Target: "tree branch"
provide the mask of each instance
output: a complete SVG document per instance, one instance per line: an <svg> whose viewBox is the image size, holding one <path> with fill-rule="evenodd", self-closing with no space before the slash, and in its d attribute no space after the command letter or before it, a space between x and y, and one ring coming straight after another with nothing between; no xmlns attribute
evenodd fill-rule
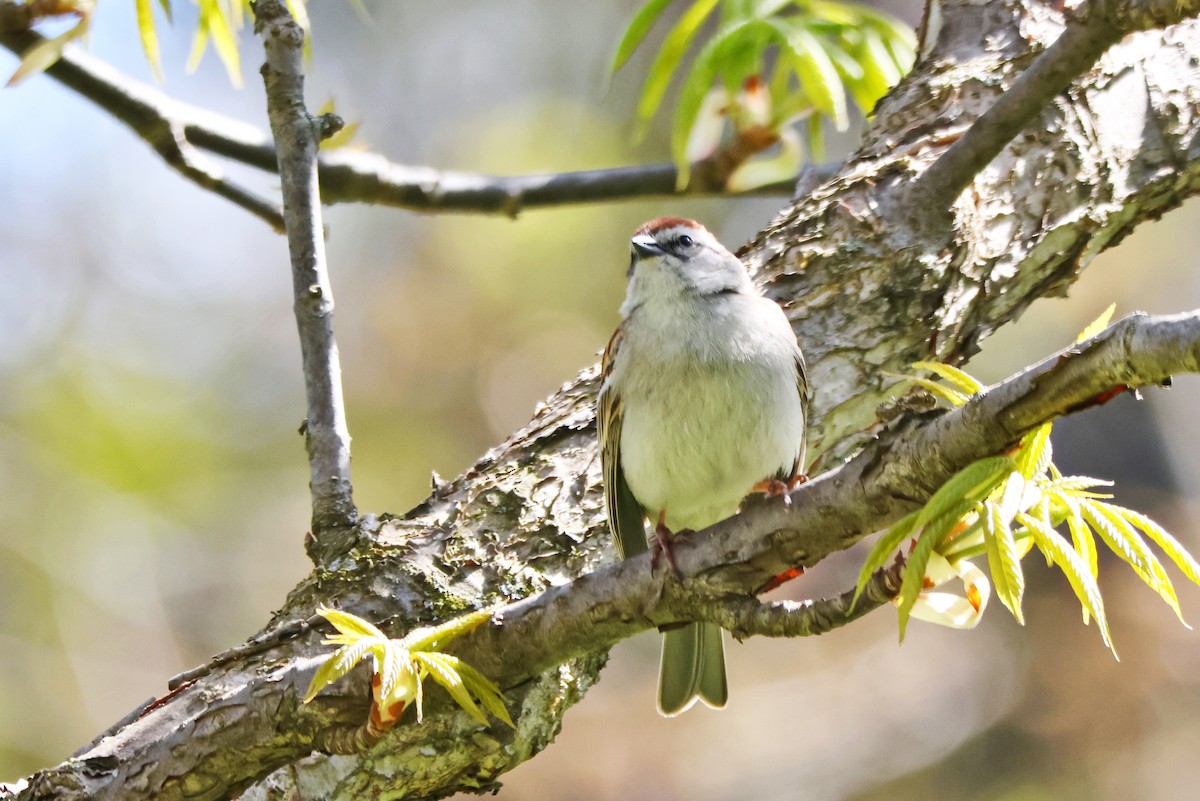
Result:
<svg viewBox="0 0 1200 801"><path fill-rule="evenodd" d="M1003 94L926 170L908 186L909 203L915 208L933 207L946 210L982 169L988 165L1019 132L1030 124L1056 95L1063 91L1081 74L1087 70L1112 46L1129 33L1169 25L1200 14L1200 3L1196 0L1090 0L1079 13L1070 17L1061 36L1029 66Z"/></svg>
<svg viewBox="0 0 1200 801"><path fill-rule="evenodd" d="M652 572L648 554L605 567L504 608L494 621L455 641L450 650L506 687L517 711L530 695L567 680L554 667L584 656L601 654L617 641L652 627L701 614L745 632L792 636L835 626L835 611L845 608L845 596L811 605L760 605L748 595L785 565L812 565L918 507L957 469L1006 447L1043 422L1084 408L1115 389L1159 384L1176 372L1200 372L1200 313L1170 317L1130 316L1084 344L1072 347L978 395L964 407L898 425L849 462L793 491L790 504L768 501L697 534L676 554L684 582L667 571ZM312 706L297 703L323 652L310 637L301 637L185 685L149 707L136 721L67 763L33 777L16 796L23 800L111 797L203 800L226 797L272 770L305 756L329 732L360 724L366 713L366 685L361 672L330 687ZM430 697L424 724L409 721L390 734L387 753L373 751L372 766L392 788L403 774L406 794L421 796L477 785L463 780L446 784L451 741L475 757L480 742L511 743L501 729L481 729L448 703ZM380 603L398 603L376 577L362 576L360 613L379 620ZM385 557L416 569L440 551L437 541L409 545ZM876 576L871 605L893 594L895 577L884 570ZM381 527L372 537L378 545L403 537L404 520ZM231 750L209 740L215 726L244 746ZM170 748L177 732L187 732L191 748ZM252 701L272 714L245 714Z"/></svg>
<svg viewBox="0 0 1200 801"><path fill-rule="evenodd" d="M332 555L328 533L351 528L357 521L350 470L350 438L345 418L338 352L333 330L334 301L326 263L317 168L318 147L321 136L321 122L307 114L303 94L303 34L282 0L259 0L254 6L256 32L263 37L267 60L262 69L271 128L278 146L278 167L282 185L285 221L293 275L294 306L300 338L308 411L305 432L311 474L313 545L311 551L324 557Z"/></svg>
<svg viewBox="0 0 1200 801"><path fill-rule="evenodd" d="M723 598L745 596L794 566L808 568L919 507L952 475L976 460L999 453L1042 424L1107 400L1117 391L1161 384L1177 372L1200 373L1200 310L1171 317L1129 316L1087 342L1064 350L972 398L965 406L942 414L920 416L882 434L853 459L792 491L789 504L778 500L758 503L736 516L689 536L689 546L675 553L681 583L665 572L653 573L649 553L600 570L504 609L497 625L482 627L455 645L454 652L508 687L602 643L606 647L642 629L700 616L726 624L770 631L772 626L794 626L796 635L813 622L802 612L785 625L778 620L792 611L786 606L765 612L744 601L730 604Z"/></svg>
<svg viewBox="0 0 1200 801"><path fill-rule="evenodd" d="M1200 48L1200 25L1187 22L1153 41L1118 47L1046 113L1051 125L1032 130L975 180L979 204L960 208L939 239L907 237L893 188L918 172L911 163L932 152L1003 90L995 76L1018 68L1061 32L1047 29L1040 5L1011 0L947 0L955 14L975 12L974 26L962 26L957 60L930 57L879 106L864 146L835 179L793 203L743 252L759 283L788 310L809 358L814 416L813 450L846 454L868 439L863 455L821 484L813 481L808 537L800 546L808 557L883 524L910 509L933 488L895 466L939 455L927 480L937 481L972 452L942 454L910 424L878 433L875 410L890 391L884 371L901 372L917 357L961 360L995 327L1014 318L1032 299L1064 290L1096 253L1200 189L1200 100L1188 89L1199 80L1189 54ZM73 762L31 777L29 797L44 797L59 788L76 798L100 788L132 798L165 787L162 797L222 798L286 764L246 798L278 793L303 800L402 787L412 796L494 787L495 778L550 743L566 711L596 679L605 643L687 612L687 595L636 561L607 569L613 557L600 495L594 424L595 368L550 397L530 423L404 516L359 526L357 545L334 570L317 570L295 589L270 629L309 616L320 602L353 610L374 621L395 620L392 631L444 620L466 608L533 594L585 574L569 591L553 589L537 602L544 611L522 615L519 606L504 622L515 673L573 652L582 654L508 690L519 730L481 729L455 713L431 711L423 726L403 725L363 759L300 759L336 718L360 724L366 713L366 681L357 673L305 708L295 706L317 660L313 633L225 665L180 690ZM738 593L792 558L797 541L786 531L760 547L779 552L758 564L736 549L726 570L690 564L692 587L710 597ZM573 622L549 654L516 634L538 630L535 618L550 612ZM594 593L604 581L621 590L604 604L569 616L576 593ZM682 559L717 552L731 529L717 528ZM889 490L869 498L856 489L864 479ZM965 410L931 421L928 430L965 418ZM835 497L855 508L836 512L822 500ZM491 654L483 641L460 644L478 654ZM743 516L778 513L777 503ZM1115 80L1131 71L1143 80ZM1113 107L1129 112L1111 122ZM488 658L507 662L503 649Z"/></svg>
<svg viewBox="0 0 1200 801"><path fill-rule="evenodd" d="M152 88L128 79L106 64L73 47L68 47L62 58L47 70L55 79L92 101L129 127L153 149L170 167L197 185L231 201L268 223L275 231L282 232L284 227L282 214L277 206L224 177L216 166L207 163L192 144L185 119L191 116L199 117L201 112L176 104ZM10 0L0 0L0 43L18 56L42 40L42 36L27 29L29 15L21 12L24 7Z"/></svg>
<svg viewBox="0 0 1200 801"><path fill-rule="evenodd" d="M318 153L321 197L324 203L361 202L425 212L503 214L514 218L523 209L668 196L753 195L790 196L798 182L817 183L832 175L833 165L807 165L796 178L737 193L727 191L717 179L719 172L706 160L691 166L692 181L682 190L676 186L678 172L673 163L544 174L500 176L398 164L376 154L346 149ZM278 208L221 178L217 169L200 164L195 148L267 171L278 171L274 144L265 133L245 123L171 99L153 87L133 79L79 49L68 46L61 59L45 72L127 125L173 167L190 179L247 209L282 232L283 224ZM14 0L0 0L0 44L18 55L44 38L27 28L28 20Z"/></svg>
<svg viewBox="0 0 1200 801"><path fill-rule="evenodd" d="M739 640L752 636L783 637L804 637L824 634L853 622L894 599L900 592L904 560L898 560L890 566L876 571L865 586L855 605L856 590L852 588L835 596L813 600L762 602L751 596L738 596L709 599L698 593L681 603L681 610L687 612L688 617L718 624Z"/></svg>

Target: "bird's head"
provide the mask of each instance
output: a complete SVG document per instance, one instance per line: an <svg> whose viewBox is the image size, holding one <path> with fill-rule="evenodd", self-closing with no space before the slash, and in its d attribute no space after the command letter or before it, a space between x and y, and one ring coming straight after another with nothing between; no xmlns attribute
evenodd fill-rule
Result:
<svg viewBox="0 0 1200 801"><path fill-rule="evenodd" d="M639 228L631 240L631 260L628 274L629 284L623 313L627 314L645 301L676 299L691 295L715 295L731 292L753 292L752 284L743 264L704 227L695 221L676 217L664 217L647 222Z"/></svg>

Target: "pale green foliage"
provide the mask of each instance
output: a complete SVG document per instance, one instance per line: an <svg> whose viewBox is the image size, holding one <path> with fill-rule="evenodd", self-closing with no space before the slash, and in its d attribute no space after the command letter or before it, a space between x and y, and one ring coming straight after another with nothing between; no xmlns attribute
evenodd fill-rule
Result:
<svg viewBox="0 0 1200 801"><path fill-rule="evenodd" d="M487 718L479 705L509 726L513 725L499 687L480 672L456 657L438 651L451 640L476 628L491 617L493 609L485 609L461 616L439 626L415 629L400 639L391 639L370 623L352 614L322 607L319 611L338 631L323 642L342 646L322 663L313 676L304 700L309 703L324 687L350 672L360 660L369 655L373 658L376 681L374 685L374 702L384 718L399 704L399 712L415 701L418 721L422 719L422 683L426 675L445 688L457 703L482 725L487 725Z"/></svg>
<svg viewBox="0 0 1200 801"><path fill-rule="evenodd" d="M48 14L54 16L74 16L78 19L76 24L58 36L44 40L32 46L22 54L20 64L7 83L10 87L44 71L60 58L64 47L71 42L85 38L89 30L94 9L94 0L60 0Z"/></svg>
<svg viewBox="0 0 1200 801"><path fill-rule="evenodd" d="M190 72L197 68L210 42L235 86L241 86L242 80L239 47L239 35L250 15L250 0L195 0L200 10L186 69ZM161 67L151 3L147 0L136 0L140 36L145 53L157 76L161 77ZM306 34L306 47L309 24L305 0L288 0L288 8ZM158 0L169 21L172 20L171 0Z"/></svg>
<svg viewBox="0 0 1200 801"><path fill-rule="evenodd" d="M805 120L809 152L821 158L823 121L831 121L840 131L849 124L847 94L865 116L913 64L915 40L911 31L902 22L866 6L821 0L693 0L665 36L645 78L637 112L639 137L657 112L683 60L716 11L718 18L681 81L672 127L672 152L685 184L690 163L712 154L730 124L734 138L754 131L754 141L762 148L776 141L795 148L798 168L801 153L793 125ZM649 0L632 19L614 55L610 70L618 71L645 39L670 4L670 0Z"/></svg>
<svg viewBox="0 0 1200 801"><path fill-rule="evenodd" d="M187 65L188 72L195 70L211 42L234 85L240 87L242 82L239 48L239 34L249 18L251 0L195 0L198 7L197 24ZM41 42L22 54L21 64L9 81L10 86L45 70L60 58L65 44L86 36L94 8L94 0L62 0L55 6L54 15L72 14L79 18L78 24L59 36ZM151 0L134 0L140 42L157 80L162 81L163 77L157 27ZM306 49L308 45L309 20L304 0L287 0L288 8L306 34ZM157 0L169 23L173 21L171 0Z"/></svg>
<svg viewBox="0 0 1200 801"><path fill-rule="evenodd" d="M1102 598L1097 584L1098 568L1097 538L1122 559L1183 620L1176 592L1162 563L1150 548L1147 539L1157 545L1188 579L1200 585L1200 564L1162 527L1142 514L1106 501L1113 496L1094 490L1112 483L1088 477L1064 477L1052 462L1050 422L1027 434L1012 454L986 458L966 467L942 486L922 509L901 519L879 538L859 573L858 590L860 594L874 571L885 565L893 552L910 538L916 539L902 574L902 587L897 601L901 640L913 606L925 586L925 567L934 552L953 562L985 554L997 596L1019 622L1023 622L1021 602L1025 583L1020 560L1034 547L1063 572L1081 604L1085 624L1094 618L1105 644L1113 648ZM946 380L945 384L917 377L907 379L959 407L982 388L980 382L953 366L920 361L916 365ZM1113 307L1087 328L1077 341L1092 337L1106 326ZM1055 528L1064 523L1072 536L1069 543Z"/></svg>

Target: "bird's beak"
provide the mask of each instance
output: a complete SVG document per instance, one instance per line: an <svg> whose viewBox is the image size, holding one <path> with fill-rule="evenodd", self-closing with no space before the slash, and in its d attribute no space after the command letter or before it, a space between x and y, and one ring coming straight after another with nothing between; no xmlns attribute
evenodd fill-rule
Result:
<svg viewBox="0 0 1200 801"><path fill-rule="evenodd" d="M653 238L648 235L640 235L632 238L631 243L631 248L632 252L636 258L650 258L664 255L665 251L661 248Z"/></svg>

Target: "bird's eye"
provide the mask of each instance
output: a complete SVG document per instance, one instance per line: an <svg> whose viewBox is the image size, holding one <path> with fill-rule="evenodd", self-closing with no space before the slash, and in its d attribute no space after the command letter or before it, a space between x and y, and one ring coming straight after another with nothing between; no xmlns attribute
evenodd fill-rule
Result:
<svg viewBox="0 0 1200 801"><path fill-rule="evenodd" d="M690 236L686 235L680 235L677 239L678 245L682 248L690 248L694 244L694 240Z"/></svg>

